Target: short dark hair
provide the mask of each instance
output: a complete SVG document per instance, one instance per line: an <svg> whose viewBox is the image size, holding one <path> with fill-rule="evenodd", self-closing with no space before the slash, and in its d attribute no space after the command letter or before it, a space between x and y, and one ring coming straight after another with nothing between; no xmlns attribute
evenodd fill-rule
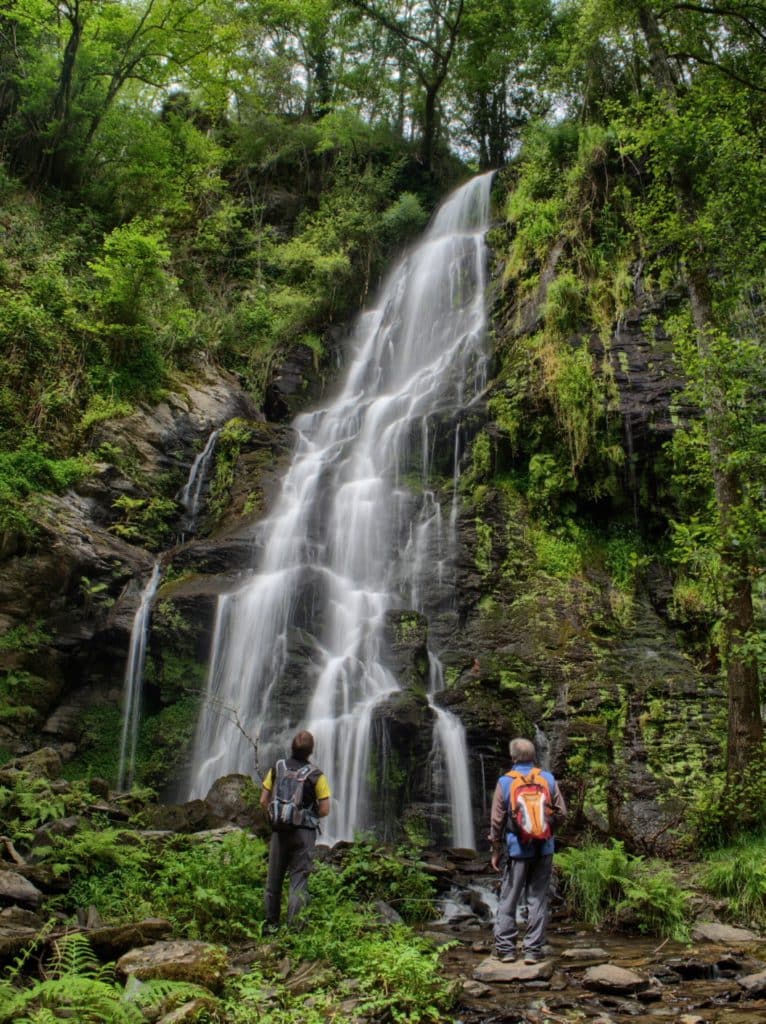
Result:
<svg viewBox="0 0 766 1024"><path fill-rule="evenodd" d="M314 748L314 736L309 732L304 730L297 733L292 740L292 756L300 760L307 760L312 753Z"/></svg>

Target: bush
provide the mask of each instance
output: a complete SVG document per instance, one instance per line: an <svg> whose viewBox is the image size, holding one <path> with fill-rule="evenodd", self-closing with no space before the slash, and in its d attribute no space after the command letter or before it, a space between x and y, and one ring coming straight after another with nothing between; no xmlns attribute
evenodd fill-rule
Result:
<svg viewBox="0 0 766 1024"><path fill-rule="evenodd" d="M569 849L559 855L557 863L564 877L567 896L573 913L595 927L629 925L635 926L641 933L654 934L680 941L688 941L688 895L680 887L671 869L661 861L646 861L625 851L622 843L613 840L609 847L587 845L579 849Z"/></svg>
<svg viewBox="0 0 766 1024"><path fill-rule="evenodd" d="M754 837L743 837L735 844L709 854L706 864L701 869L700 880L703 887L712 894L727 899L733 917L738 921L745 921L758 928L766 928L766 834Z"/></svg>

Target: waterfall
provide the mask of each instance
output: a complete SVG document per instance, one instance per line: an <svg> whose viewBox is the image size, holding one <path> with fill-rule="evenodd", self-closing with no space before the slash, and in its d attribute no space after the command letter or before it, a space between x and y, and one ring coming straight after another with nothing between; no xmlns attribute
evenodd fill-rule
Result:
<svg viewBox="0 0 766 1024"><path fill-rule="evenodd" d="M442 763L445 769L447 802L448 801L453 846L474 849L475 843L469 776L467 768L468 755L464 728L457 716L438 706L433 698L444 689L442 664L435 655L429 652L430 669L429 704L435 714L434 735L431 756L432 764Z"/></svg>
<svg viewBox="0 0 766 1024"><path fill-rule="evenodd" d="M123 791L131 786L133 779L136 749L141 712L143 675L148 641L152 603L159 584L161 568L158 560L154 565L152 573L142 593L133 621L124 681L123 716L119 756L118 779L118 790Z"/></svg>
<svg viewBox="0 0 766 1024"><path fill-rule="evenodd" d="M368 772L374 711L400 686L385 662L383 628L387 611L420 604L422 591L436 566L437 586L452 587L451 551L456 521L457 473L446 517L429 483L435 425L451 423L455 466L459 456L458 420L486 387L485 245L491 181L490 174L474 179L451 196L438 211L420 243L404 257L381 288L377 306L357 319L346 379L333 403L295 419L296 449L272 512L259 527L260 565L241 588L219 600L207 688L196 732L190 793L203 796L219 775L254 769L251 740L258 744L262 768L283 753L295 728L306 727L316 736L315 759L329 777L335 797L327 823L328 841L347 838L368 825ZM442 741L452 769L454 738L445 727ZM408 486L416 467L423 493ZM296 654L304 667L296 678Z"/></svg>
<svg viewBox="0 0 766 1024"><path fill-rule="evenodd" d="M199 509L202 490L206 481L210 465L220 432L217 428L211 432L204 447L195 458L192 464L187 482L178 495L177 501L185 508L184 525L185 530L190 532L194 530Z"/></svg>

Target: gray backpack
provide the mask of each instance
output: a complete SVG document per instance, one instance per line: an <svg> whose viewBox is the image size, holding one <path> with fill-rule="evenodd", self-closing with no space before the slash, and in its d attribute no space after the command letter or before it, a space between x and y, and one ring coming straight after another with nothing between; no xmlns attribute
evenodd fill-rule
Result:
<svg viewBox="0 0 766 1024"><path fill-rule="evenodd" d="M285 760L281 758L274 768L269 811L273 831L284 831L296 828L318 828L318 818L303 806L304 796L304 783L313 775L314 783L321 773L318 768L307 763L296 769L289 769Z"/></svg>

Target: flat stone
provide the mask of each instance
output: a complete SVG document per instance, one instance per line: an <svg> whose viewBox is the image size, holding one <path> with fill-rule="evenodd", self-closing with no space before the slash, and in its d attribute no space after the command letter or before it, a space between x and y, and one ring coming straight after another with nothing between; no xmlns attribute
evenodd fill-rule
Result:
<svg viewBox="0 0 766 1024"><path fill-rule="evenodd" d="M133 976L141 980L160 978L167 980L188 981L202 985L215 991L222 984L228 969L227 951L224 947L199 941L163 941L138 949L134 949L123 955L116 963L117 970L123 977Z"/></svg>
<svg viewBox="0 0 766 1024"><path fill-rule="evenodd" d="M36 908L41 904L43 896L39 889L27 879L17 872L8 870L0 870L0 901L9 904L17 903Z"/></svg>
<svg viewBox="0 0 766 1024"><path fill-rule="evenodd" d="M649 982L634 972L611 964L604 964L589 968L585 973L582 983L585 988L608 993L617 994L636 993L649 987Z"/></svg>
<svg viewBox="0 0 766 1024"><path fill-rule="evenodd" d="M491 988L487 985L478 981L469 979L463 982L462 990L464 995L475 998L483 998L490 994Z"/></svg>
<svg viewBox="0 0 766 1024"><path fill-rule="evenodd" d="M503 963L492 956L482 961L473 973L473 979L482 982L530 982L550 979L553 975L554 965L552 960L544 960L534 964L526 964L521 960L509 963Z"/></svg>
<svg viewBox="0 0 766 1024"><path fill-rule="evenodd" d="M566 961L587 962L608 960L608 953L604 950L598 947L575 947L563 950L560 954L561 959Z"/></svg>
<svg viewBox="0 0 766 1024"><path fill-rule="evenodd" d="M766 993L766 970L754 974L748 975L737 979L737 982L749 995L756 996Z"/></svg>
<svg viewBox="0 0 766 1024"><path fill-rule="evenodd" d="M693 1014L683 1014L678 1019L678 1024L706 1024L705 1019L699 1015Z"/></svg>
<svg viewBox="0 0 766 1024"><path fill-rule="evenodd" d="M695 926L691 935L695 941L704 941L716 943L744 943L758 941L760 936L748 929L734 927L716 922L699 922Z"/></svg>

